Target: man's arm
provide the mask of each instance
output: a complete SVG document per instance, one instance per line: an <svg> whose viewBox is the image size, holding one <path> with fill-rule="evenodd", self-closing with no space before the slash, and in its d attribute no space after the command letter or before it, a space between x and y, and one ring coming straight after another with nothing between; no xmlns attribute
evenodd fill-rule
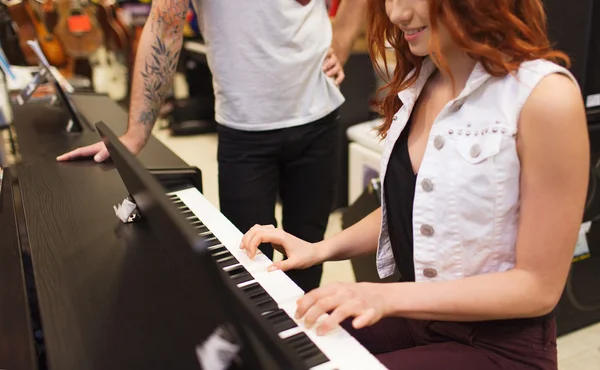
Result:
<svg viewBox="0 0 600 370"><path fill-rule="evenodd" d="M127 132L120 139L132 153L137 154L147 143L161 107L171 87L183 42L183 28L189 2L185 0L153 0L151 11L141 34L133 70L133 79ZM109 154L104 144L100 142L89 146L78 148L57 158L60 161L92 156L98 163L108 159Z"/></svg>
<svg viewBox="0 0 600 370"><path fill-rule="evenodd" d="M340 5L334 18L332 26L333 28L333 38L332 47L341 64L345 65L350 55L354 43L359 36L364 26L366 19L368 0L341 0Z"/></svg>
<svg viewBox="0 0 600 370"><path fill-rule="evenodd" d="M185 0L154 0L150 14L142 32L135 61L127 135L139 139L142 147L146 144L158 116L159 111L171 87L183 42L183 28L189 2Z"/></svg>

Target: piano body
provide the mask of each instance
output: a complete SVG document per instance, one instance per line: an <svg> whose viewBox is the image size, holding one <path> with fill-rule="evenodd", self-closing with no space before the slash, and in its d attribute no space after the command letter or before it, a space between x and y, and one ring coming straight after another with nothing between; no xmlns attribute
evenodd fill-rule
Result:
<svg viewBox="0 0 600 370"><path fill-rule="evenodd" d="M37 363L33 343L31 339L32 328L26 292L25 276L16 220L14 196L12 189L12 176L9 168L5 168L2 175L0 194L0 274L0 334L0 369L34 369Z"/></svg>
<svg viewBox="0 0 600 370"><path fill-rule="evenodd" d="M42 103L32 103L22 107L15 107L15 128L19 151L17 163L11 167L20 250L31 260L31 266L25 266L25 275L32 277L35 287L35 310L39 310L41 322L22 327L19 332L33 351L25 355L37 360L18 369L80 370L85 369L200 369L197 347L206 338L201 334L213 329L202 310L213 297L199 294L195 283L199 277L194 260L175 253L168 243L161 242L161 227L151 227L143 222L123 224L115 215L113 208L128 195L128 190L113 163L96 164L92 160L57 163L54 157L75 147L99 141L99 133L85 128L81 132L69 133L64 131L64 114ZM168 196L210 246L216 264L261 315L283 347L299 356L305 369L376 369L384 367L342 328L321 338L293 318L296 299L304 293L281 271L266 273L270 261L263 254L250 261L238 247L242 235L202 194L200 171L190 167L155 139L151 139L146 148L136 157L145 168L150 168ZM106 96L76 93L73 97L80 113L90 122L105 121L116 132L123 132L128 114ZM16 368L3 365L22 357L16 352L0 353L0 368L10 370ZM30 327L41 324L43 337L34 340ZM5 320L14 320L20 314L13 312ZM20 315L30 316L21 304ZM10 340L18 337L13 331ZM0 270L0 279L6 275Z"/></svg>

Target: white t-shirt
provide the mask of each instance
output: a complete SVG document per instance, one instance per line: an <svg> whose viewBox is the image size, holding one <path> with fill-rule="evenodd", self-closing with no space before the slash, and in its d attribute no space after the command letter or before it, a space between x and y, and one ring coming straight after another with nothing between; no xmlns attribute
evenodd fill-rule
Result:
<svg viewBox="0 0 600 370"><path fill-rule="evenodd" d="M332 39L332 30L324 0L313 0L304 6L294 0L193 0L201 32L206 44L208 65L213 75L213 83L216 101L215 108L217 122L235 129L252 131L276 129L305 124L319 119L330 113L345 101L339 89L321 69Z"/></svg>

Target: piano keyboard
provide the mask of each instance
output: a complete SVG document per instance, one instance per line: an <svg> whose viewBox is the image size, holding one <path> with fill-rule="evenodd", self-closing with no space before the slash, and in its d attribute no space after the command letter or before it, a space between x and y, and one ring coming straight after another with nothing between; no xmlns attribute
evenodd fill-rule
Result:
<svg viewBox="0 0 600 370"><path fill-rule="evenodd" d="M273 264L271 260L259 252L252 261L239 247L243 234L194 187L166 194L187 219L198 231L199 235L206 237L210 241L209 248L215 261L261 310L264 316L283 341L287 343L300 354L308 368L314 370L341 369L386 369L383 365L355 339L350 334L340 327L324 336L318 336L315 331L316 325L309 329L304 326L301 320L295 320L296 302L304 293L283 271L267 272L267 267Z"/></svg>

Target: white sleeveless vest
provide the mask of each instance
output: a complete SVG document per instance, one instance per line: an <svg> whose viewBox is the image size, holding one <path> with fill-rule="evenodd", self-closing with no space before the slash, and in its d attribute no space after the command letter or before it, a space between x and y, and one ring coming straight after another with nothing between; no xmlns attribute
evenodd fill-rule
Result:
<svg viewBox="0 0 600 370"><path fill-rule="evenodd" d="M577 83L573 76L564 68L546 60L536 60L523 63L515 75L498 78L489 75L480 63L476 65L460 95L444 107L432 126L423 160L417 178L413 210L414 264L416 281L435 281L452 280L480 274L510 270L514 267L520 192L520 162L517 154L515 137L522 108L535 86L546 76L553 73L563 73ZM416 82L409 88L397 94L404 105L397 113L387 135L383 149L380 176L383 183L391 153L395 143L405 126L425 83L436 67L428 57ZM377 267L380 278L393 274L396 268L389 239L385 199L382 183L382 223L377 254Z"/></svg>

